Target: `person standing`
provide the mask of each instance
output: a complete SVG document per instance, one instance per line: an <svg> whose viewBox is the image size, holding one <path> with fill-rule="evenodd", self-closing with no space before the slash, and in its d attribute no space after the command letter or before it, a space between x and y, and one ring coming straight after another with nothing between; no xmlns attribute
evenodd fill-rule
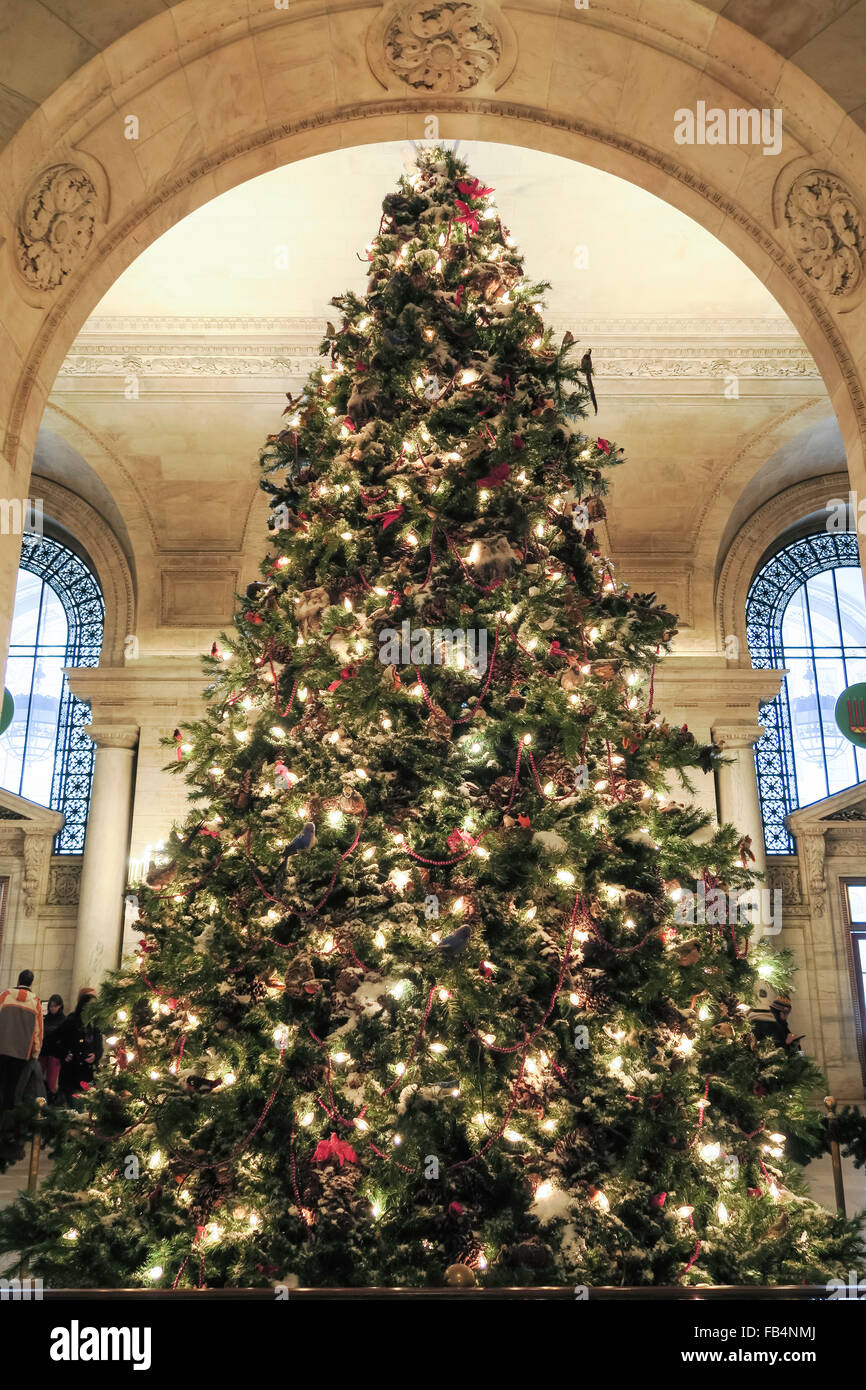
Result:
<svg viewBox="0 0 866 1390"><path fill-rule="evenodd" d="M0 996L0 1109L11 1109L15 1103L15 1095L19 1080L27 1062L40 1056L43 1037L43 1021L41 1001L31 989L34 977L32 970L23 970L19 975L16 987L5 990Z"/></svg>
<svg viewBox="0 0 866 1390"><path fill-rule="evenodd" d="M82 1088L90 1085L102 1055L103 1045L101 1030L92 1019L92 1004L96 997L96 990L84 986L79 994L75 1010L66 1017L58 1032L58 1049L61 1060L58 1089L66 1104L70 1105L73 1097Z"/></svg>
<svg viewBox="0 0 866 1390"><path fill-rule="evenodd" d="M52 1103L56 1101L61 1060L59 1031L65 1020L62 997L55 993L49 998L43 1024L43 1041L40 1057L40 1062L49 1099Z"/></svg>

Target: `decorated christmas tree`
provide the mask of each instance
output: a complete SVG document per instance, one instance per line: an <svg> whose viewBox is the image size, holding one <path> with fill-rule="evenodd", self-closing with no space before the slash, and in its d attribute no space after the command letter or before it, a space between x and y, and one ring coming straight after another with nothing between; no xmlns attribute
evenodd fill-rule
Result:
<svg viewBox="0 0 866 1390"><path fill-rule="evenodd" d="M592 393L591 358L568 333L556 343L540 317L545 286L531 283L488 189L449 151L433 149L385 202L369 260L368 292L339 296L318 369L261 455L273 513L266 560L208 661L207 714L177 734L172 766L191 786L192 809L139 893L141 938L137 959L103 983L97 1008L106 1036L106 1061L63 1128L51 1180L0 1217L0 1240L54 1286L321 1285L787 1283L821 1281L850 1267L860 1248L856 1227L807 1200L794 1158L816 1150L818 1074L794 1045L750 1017L762 986L784 1001L791 966L771 941L719 912L688 913L682 902L725 902L752 885L746 844L687 804L692 779L710 774L718 756L653 709L653 670L675 635L675 619L649 594L631 593L601 553L592 526L603 518L607 473L622 453L584 428Z"/></svg>

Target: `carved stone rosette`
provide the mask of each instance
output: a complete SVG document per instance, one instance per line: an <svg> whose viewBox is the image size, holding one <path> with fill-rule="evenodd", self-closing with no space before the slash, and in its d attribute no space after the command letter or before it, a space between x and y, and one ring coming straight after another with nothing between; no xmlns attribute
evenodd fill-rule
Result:
<svg viewBox="0 0 866 1390"><path fill-rule="evenodd" d="M32 289L42 292L55 291L84 259L92 243L98 214L99 196L91 178L82 168L70 163L60 163L43 170L32 183L23 203L17 220L15 246L18 269L23 279Z"/></svg>
<svg viewBox="0 0 866 1390"><path fill-rule="evenodd" d="M54 864L50 866L48 888L46 899L47 904L65 906L78 904L79 898L81 867L80 862L71 864Z"/></svg>
<svg viewBox="0 0 866 1390"><path fill-rule="evenodd" d="M866 220L847 185L837 176L825 170L809 169L800 174L791 185L784 203L784 214L795 256L802 270L820 289L833 296L845 297L855 292L863 281L866 249Z"/></svg>
<svg viewBox="0 0 866 1390"><path fill-rule="evenodd" d="M516 38L500 8L489 0L392 0L383 9L368 34L367 55L372 71L384 87L408 87L418 94L460 94L478 87L498 87L508 78L516 60Z"/></svg>

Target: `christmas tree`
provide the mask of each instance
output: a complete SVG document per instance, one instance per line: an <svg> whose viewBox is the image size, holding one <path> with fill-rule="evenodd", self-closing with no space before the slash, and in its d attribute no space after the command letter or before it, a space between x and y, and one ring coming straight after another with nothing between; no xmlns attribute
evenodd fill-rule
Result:
<svg viewBox="0 0 866 1390"><path fill-rule="evenodd" d="M753 883L741 837L688 805L689 779L710 774L718 755L654 711L653 666L674 639L675 619L649 594L631 593L600 552L591 527L604 516L605 477L622 451L583 428L593 394L590 356L542 325L542 285L531 283L488 189L449 150L433 149L385 202L369 260L368 293L339 296L318 369L262 453L263 485L273 498L269 553L236 613L236 630L213 644L205 717L177 734L173 768L190 782L192 810L140 892L142 938L136 961L104 982L98 1004L109 1059L68 1120L50 1182L0 1217L0 1240L55 1286L322 1285L783 1283L822 1281L850 1267L861 1247L856 1226L809 1202L790 1150L816 1151L818 1074L800 1052L750 1019L762 983L781 995L789 987L790 961L720 912L696 926L681 905L697 892L723 903Z"/></svg>

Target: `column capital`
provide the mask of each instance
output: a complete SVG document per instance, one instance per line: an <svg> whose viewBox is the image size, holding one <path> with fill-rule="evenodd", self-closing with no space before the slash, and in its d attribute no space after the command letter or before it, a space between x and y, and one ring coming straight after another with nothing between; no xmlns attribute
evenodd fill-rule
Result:
<svg viewBox="0 0 866 1390"><path fill-rule="evenodd" d="M92 723L85 726L85 732L98 747L107 747L123 749L133 751L137 746L139 738L139 727L131 725L114 725L102 723Z"/></svg>
<svg viewBox="0 0 866 1390"><path fill-rule="evenodd" d="M722 723L712 725L712 736L715 743L723 750L751 749L764 733L764 727L756 724Z"/></svg>

